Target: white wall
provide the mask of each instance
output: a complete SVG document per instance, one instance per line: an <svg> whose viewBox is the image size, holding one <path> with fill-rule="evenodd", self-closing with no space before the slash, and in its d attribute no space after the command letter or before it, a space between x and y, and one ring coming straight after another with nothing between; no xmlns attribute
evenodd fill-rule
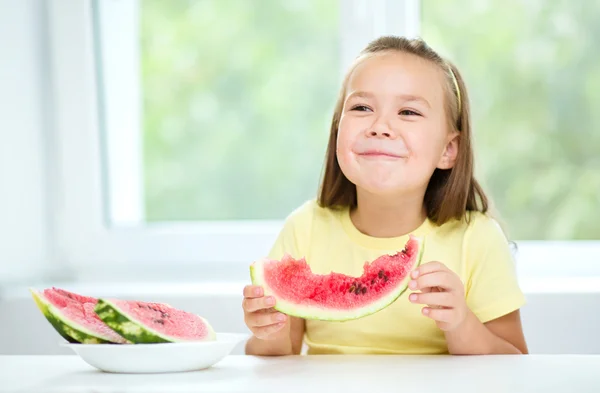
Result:
<svg viewBox="0 0 600 393"><path fill-rule="evenodd" d="M42 0L0 0L0 118L2 122L0 128L0 283L23 280L33 273L43 271L49 249L46 228L48 224L46 216L46 178L44 165L46 154L45 132L48 112L45 104L47 75L46 62L47 47L45 43Z"/></svg>

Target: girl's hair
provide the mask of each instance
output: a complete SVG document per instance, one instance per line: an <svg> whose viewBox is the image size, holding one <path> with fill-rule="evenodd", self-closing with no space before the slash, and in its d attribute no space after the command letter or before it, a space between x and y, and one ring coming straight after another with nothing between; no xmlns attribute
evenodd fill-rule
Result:
<svg viewBox="0 0 600 393"><path fill-rule="evenodd" d="M339 124L348 83L351 73L362 59L384 52L402 52L414 55L438 65L446 77L445 87L446 92L445 107L450 130L459 131L458 156L452 169L443 170L436 168L429 182L424 198L428 218L438 225L442 225L452 219L463 219L468 211L486 212L488 208L488 199L483 190L474 177L474 161L471 137L470 109L466 86L457 68L434 51L421 39L411 39L393 36L383 36L371 42L360 54L344 78L331 123L330 135L326 155L325 166L319 193L318 202L321 207L334 208L355 207L357 203L356 186L350 182L342 172L336 157L336 145Z"/></svg>

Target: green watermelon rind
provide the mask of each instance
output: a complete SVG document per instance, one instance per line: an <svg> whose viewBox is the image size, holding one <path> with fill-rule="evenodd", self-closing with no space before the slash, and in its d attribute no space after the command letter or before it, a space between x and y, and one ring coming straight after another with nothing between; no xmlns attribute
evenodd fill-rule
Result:
<svg viewBox="0 0 600 393"><path fill-rule="evenodd" d="M288 315L306 319L341 322L361 318L375 313L387 307L397 300L408 288L408 282L411 280L410 273L420 265L422 260L425 243L423 238L413 237L419 247L415 262L409 272L403 280L397 284L396 289L382 297L377 301L373 302L366 306L354 309L337 310L320 308L313 306L303 306L284 299L277 298L273 291L267 286L262 275L261 264L264 260L250 266L250 273L252 285L263 286L264 296L275 296L277 300L274 309Z"/></svg>
<svg viewBox="0 0 600 393"><path fill-rule="evenodd" d="M30 288L34 301L44 316L59 334L70 343L93 344L123 344L128 342L124 340L122 343L113 341L108 337L101 336L89 330L76 322L70 320L65 316L55 307L44 299L43 295L33 288Z"/></svg>
<svg viewBox="0 0 600 393"><path fill-rule="evenodd" d="M160 333L149 327L128 314L110 300L100 298L95 308L95 312L103 322L122 336L136 344L152 344L165 343L190 342L190 340L183 340ZM206 319L199 316L208 328L209 333L203 341L210 341L216 339L216 335L213 329Z"/></svg>

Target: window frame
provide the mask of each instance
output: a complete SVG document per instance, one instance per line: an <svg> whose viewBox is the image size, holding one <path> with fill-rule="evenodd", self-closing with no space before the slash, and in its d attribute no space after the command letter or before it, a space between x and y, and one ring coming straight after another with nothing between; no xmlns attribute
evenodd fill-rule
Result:
<svg viewBox="0 0 600 393"><path fill-rule="evenodd" d="M139 277L143 271L167 272L181 268L219 271L218 276L227 278L233 267L238 271L253 261L266 255L281 228L283 220L204 221L191 223L164 223L137 225L139 215L126 218L126 222L115 227L107 217L107 200L115 188L108 181L101 163L110 143L101 139L101 127L106 118L102 114L99 97L106 93L96 81L103 76L96 67L98 53L95 48L93 8L98 4L92 0L66 0L48 3L51 53L51 74L53 89L54 132L51 146L57 159L55 176L51 179L55 196L53 208L57 217L54 237L60 261L68 264L78 276L90 275L108 269L128 269ZM366 43L380 34L418 35L420 27L420 0L351 0L342 6L341 47L342 70ZM545 276L600 276L600 241L517 241L519 249L516 255L517 267L521 276L537 278ZM122 110L109 121L124 129L140 124L139 118L124 119ZM133 184L141 168L135 166L119 179L118 184ZM118 67L131 73L137 57L132 54L127 65ZM103 7L124 7L124 0L102 2ZM130 98L136 95L136 85L123 95ZM141 192L124 202L139 203ZM127 139L135 143L135 135ZM118 94L113 89L107 94Z"/></svg>

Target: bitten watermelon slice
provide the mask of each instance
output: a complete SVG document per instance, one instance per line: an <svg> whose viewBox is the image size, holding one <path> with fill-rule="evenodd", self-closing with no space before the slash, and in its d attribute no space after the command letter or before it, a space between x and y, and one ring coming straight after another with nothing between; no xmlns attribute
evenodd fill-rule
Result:
<svg viewBox="0 0 600 393"><path fill-rule="evenodd" d="M134 343L157 343L201 341L216 341L216 334L209 322L201 316L174 308L162 303L155 303L114 299L101 299L94 310L101 320L124 337Z"/></svg>
<svg viewBox="0 0 600 393"><path fill-rule="evenodd" d="M263 259L253 263L250 267L252 283L263 287L264 295L275 297L276 301L274 308L283 313L307 319L338 321L357 319L381 310L391 304L407 289L411 271L421 263L424 245L422 240L411 235L404 249L393 255L384 255L371 262L365 263L361 277L356 277L334 272L324 275L314 274L304 258L297 260L287 254L280 260Z"/></svg>
<svg viewBox="0 0 600 393"><path fill-rule="evenodd" d="M83 296L67 291L55 288L46 289L40 292L32 288L30 290L38 307L46 318L62 337L72 343L98 344L107 343L124 344L129 342L101 321L94 311L97 301L95 298Z"/></svg>

